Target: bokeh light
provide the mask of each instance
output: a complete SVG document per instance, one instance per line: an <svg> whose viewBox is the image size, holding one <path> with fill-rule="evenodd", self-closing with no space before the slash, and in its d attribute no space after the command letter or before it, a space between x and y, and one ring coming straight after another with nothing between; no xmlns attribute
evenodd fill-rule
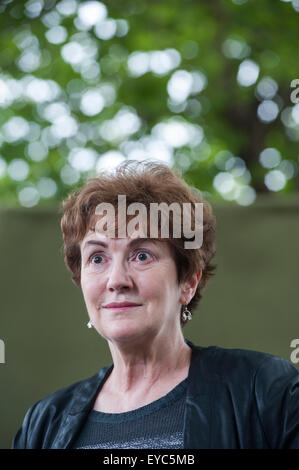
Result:
<svg viewBox="0 0 299 470"><path fill-rule="evenodd" d="M257 113L257 114L260 120L266 123L268 123L274 121L277 117L279 112L279 108L277 104L274 101L270 100L265 100L258 106Z"/></svg>
<svg viewBox="0 0 299 470"><path fill-rule="evenodd" d="M251 50L244 40L240 40L229 38L223 42L222 47L222 51L225 56L232 59L242 59L250 55Z"/></svg>
<svg viewBox="0 0 299 470"><path fill-rule="evenodd" d="M99 173L100 171L107 170L111 169L112 171L114 169L121 163L125 160L125 157L121 152L117 151L112 151L112 150L107 152L100 156L96 165L96 172Z"/></svg>
<svg viewBox="0 0 299 470"><path fill-rule="evenodd" d="M78 10L78 17L82 23L89 27L96 25L97 23L101 23L107 16L107 10L106 6L102 3L97 1L88 1L79 5Z"/></svg>
<svg viewBox="0 0 299 470"><path fill-rule="evenodd" d="M24 160L20 158L17 158L12 160L9 164L7 168L7 171L12 180L18 181L22 181L26 179L28 177L30 170L28 163Z"/></svg>
<svg viewBox="0 0 299 470"><path fill-rule="evenodd" d="M260 81L257 86L257 92L259 97L266 100L271 100L276 94L278 90L278 85L275 80L274 80L270 77L265 77L260 80Z"/></svg>
<svg viewBox="0 0 299 470"><path fill-rule="evenodd" d="M281 155L279 151L277 149L273 148L266 148L261 152L259 156L259 160L261 164L264 168L268 168L268 169L276 167L280 162L281 160Z"/></svg>
<svg viewBox="0 0 299 470"><path fill-rule="evenodd" d="M96 90L88 90L84 92L81 99L80 108L83 113L88 116L94 116L100 113L104 107L105 103L105 101L100 91Z"/></svg>
<svg viewBox="0 0 299 470"><path fill-rule="evenodd" d="M135 134L140 128L141 124L141 120L133 110L127 108L123 108L115 115L113 119L105 121L101 125L99 131L102 138L107 141L112 142L119 142L121 141L130 135Z"/></svg>
<svg viewBox="0 0 299 470"><path fill-rule="evenodd" d="M272 191L279 191L283 189L287 181L285 174L282 171L278 170L270 170L265 176L264 182L265 182L266 187Z"/></svg>
<svg viewBox="0 0 299 470"><path fill-rule="evenodd" d="M44 177L38 181L37 185L37 189L41 197L45 198L46 199L50 198L54 196L57 190L57 185L53 179Z"/></svg>
<svg viewBox="0 0 299 470"><path fill-rule="evenodd" d="M288 81L295 80L296 68L292 64L296 55L292 39L297 34L292 22L288 22L288 36L281 38L279 48L274 32L276 17L284 24L292 5L293 16L299 9L297 0L276 2L267 41L260 41L253 32L253 18L268 14L262 4L258 7L245 0L232 0L221 7L229 22L221 30L216 16L199 2L192 5L188 22L178 6L158 4L152 9L146 4L112 4L95 0L27 0L23 2L5 0L0 7L2 49L0 60L0 176L4 199L28 207L60 199L75 185L104 168L113 168L125 159L156 160L179 167L192 183L211 196L245 206L253 204L259 196L261 177L268 192L295 192L298 184L299 105L288 98ZM193 13L203 19L200 28L192 26ZM215 50L214 31L219 31L218 46ZM236 18L241 18L242 27L233 27Z"/></svg>
<svg viewBox="0 0 299 470"><path fill-rule="evenodd" d="M27 207L29 208L37 205L40 199L40 195L38 191L35 187L31 186L27 186L19 191L18 194L19 201L22 206Z"/></svg>
<svg viewBox="0 0 299 470"><path fill-rule="evenodd" d="M67 31L65 27L59 25L55 26L48 30L45 35L48 41L52 44L60 44L66 41L67 37Z"/></svg>
<svg viewBox="0 0 299 470"><path fill-rule="evenodd" d="M80 172L86 172L91 170L94 168L98 155L96 151L90 148L75 148L71 150L71 151L68 157L69 162L72 167Z"/></svg>
<svg viewBox="0 0 299 470"><path fill-rule="evenodd" d="M249 60L244 60L240 65L238 70L237 79L238 83L242 86L244 87L248 87L252 85L257 81L259 74L259 65L253 61L248 59Z"/></svg>

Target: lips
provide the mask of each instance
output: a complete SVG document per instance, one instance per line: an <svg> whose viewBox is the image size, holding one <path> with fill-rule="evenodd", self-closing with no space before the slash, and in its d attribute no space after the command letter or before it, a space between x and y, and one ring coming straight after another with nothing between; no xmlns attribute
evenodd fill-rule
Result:
<svg viewBox="0 0 299 470"><path fill-rule="evenodd" d="M133 307L139 306L142 304L139 304L131 302L114 302L107 304L103 307L108 308L116 308Z"/></svg>

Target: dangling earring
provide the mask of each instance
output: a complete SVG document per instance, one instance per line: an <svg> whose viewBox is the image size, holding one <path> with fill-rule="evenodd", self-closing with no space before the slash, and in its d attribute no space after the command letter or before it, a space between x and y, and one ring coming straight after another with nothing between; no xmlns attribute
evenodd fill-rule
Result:
<svg viewBox="0 0 299 470"><path fill-rule="evenodd" d="M192 320L192 314L187 308L187 304L186 306L185 304L184 309L182 313L182 319L185 323L188 320Z"/></svg>
<svg viewBox="0 0 299 470"><path fill-rule="evenodd" d="M89 328L92 328L93 326L92 322L90 320L87 324L88 329Z"/></svg>

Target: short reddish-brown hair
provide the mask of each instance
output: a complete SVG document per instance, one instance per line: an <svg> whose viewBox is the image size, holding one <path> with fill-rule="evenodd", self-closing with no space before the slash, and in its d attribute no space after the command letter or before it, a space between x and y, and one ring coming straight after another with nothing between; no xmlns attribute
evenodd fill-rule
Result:
<svg viewBox="0 0 299 470"><path fill-rule="evenodd" d="M200 292L214 273L216 266L210 264L215 252L215 231L216 221L210 204L204 199L199 191L188 186L181 177L165 165L151 161L140 162L129 160L120 165L112 172L103 172L96 177L88 179L83 187L73 191L62 204L62 213L61 226L64 244L64 257L66 265L73 275L72 280L80 288L81 256L80 244L87 232L95 229L95 210L98 204L105 202L113 205L117 210L118 195L125 195L127 206L134 202L143 203L148 210L151 203L165 203L169 205L175 201L182 207L182 203L191 203L191 218L194 228L194 203L203 203L203 242L200 248L194 249L188 249L184 248L185 237L182 231L182 238L173 238L172 224L173 220L170 213L169 222L170 226L168 242L173 252L177 269L178 283L186 281L202 269L203 273L194 296L187 307L194 310L202 296Z"/></svg>

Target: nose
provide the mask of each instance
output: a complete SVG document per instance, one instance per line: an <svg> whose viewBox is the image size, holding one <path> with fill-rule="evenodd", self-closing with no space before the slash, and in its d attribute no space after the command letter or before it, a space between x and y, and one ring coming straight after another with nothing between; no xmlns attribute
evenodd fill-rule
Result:
<svg viewBox="0 0 299 470"><path fill-rule="evenodd" d="M129 289L133 287L133 281L131 276L128 271L128 267L123 263L119 262L112 263L108 274L107 287L110 291L119 290Z"/></svg>

